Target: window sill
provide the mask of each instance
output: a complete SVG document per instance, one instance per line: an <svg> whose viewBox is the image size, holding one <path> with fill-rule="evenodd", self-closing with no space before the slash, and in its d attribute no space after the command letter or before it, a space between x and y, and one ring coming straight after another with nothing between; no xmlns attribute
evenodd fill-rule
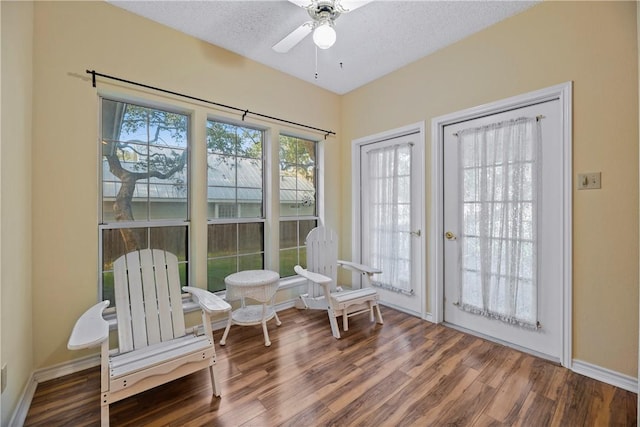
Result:
<svg viewBox="0 0 640 427"><path fill-rule="evenodd" d="M279 285L278 290L281 290L288 289L304 285L308 282L303 278L299 276L290 276L292 277L287 277L280 280L280 284Z"/></svg>

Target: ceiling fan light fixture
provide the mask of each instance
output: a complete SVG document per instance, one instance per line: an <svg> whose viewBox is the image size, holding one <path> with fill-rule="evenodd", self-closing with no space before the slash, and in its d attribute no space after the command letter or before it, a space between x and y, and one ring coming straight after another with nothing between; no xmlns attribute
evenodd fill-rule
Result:
<svg viewBox="0 0 640 427"><path fill-rule="evenodd" d="M335 43L336 39L336 33L329 20L321 23L314 29L313 34L313 40L317 47L323 49L327 49L331 47Z"/></svg>

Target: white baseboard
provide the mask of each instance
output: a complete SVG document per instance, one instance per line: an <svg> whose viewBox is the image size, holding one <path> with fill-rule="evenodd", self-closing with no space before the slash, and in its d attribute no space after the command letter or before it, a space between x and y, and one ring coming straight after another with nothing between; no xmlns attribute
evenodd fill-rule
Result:
<svg viewBox="0 0 640 427"><path fill-rule="evenodd" d="M639 387L638 379L615 371L575 359L573 359L570 366L567 368L577 373L602 382L634 393L638 393ZM554 360L542 354L538 354L530 350L497 340L491 338L450 324L446 324L448 327L478 336L487 340L496 342L545 359L559 362L558 360ZM427 315L424 320L429 320Z"/></svg>
<svg viewBox="0 0 640 427"><path fill-rule="evenodd" d="M286 309L295 307L295 302L296 302L298 298L291 300L289 300L275 304L275 310L278 312Z"/></svg>
<svg viewBox="0 0 640 427"><path fill-rule="evenodd" d="M100 365L100 355L98 354L59 364L49 367L36 370L32 373L18 402L18 404L10 420L9 426L22 426L25 421L34 396L39 383L58 378Z"/></svg>
<svg viewBox="0 0 640 427"><path fill-rule="evenodd" d="M382 301L378 301L379 305L386 307L388 307L406 314L417 317L421 319L423 319L423 317L421 313L411 310L407 310L405 307L390 303Z"/></svg>
<svg viewBox="0 0 640 427"><path fill-rule="evenodd" d="M34 395L38 384L34 377L33 373L27 382L27 383L19 400L15 410L9 422L9 427L14 427L23 426L25 421Z"/></svg>
<svg viewBox="0 0 640 427"><path fill-rule="evenodd" d="M575 372L605 383L615 386L634 393L638 393L638 379L630 376L579 360L573 359L571 369Z"/></svg>
<svg viewBox="0 0 640 427"><path fill-rule="evenodd" d="M100 365L100 355L98 352L97 354L88 356L45 368L34 371L33 376L34 379L37 384L88 369Z"/></svg>

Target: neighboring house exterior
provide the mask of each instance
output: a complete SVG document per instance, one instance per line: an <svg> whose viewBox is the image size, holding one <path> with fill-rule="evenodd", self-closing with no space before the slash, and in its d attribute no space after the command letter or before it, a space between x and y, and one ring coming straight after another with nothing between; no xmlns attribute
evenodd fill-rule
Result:
<svg viewBox="0 0 640 427"><path fill-rule="evenodd" d="M262 168L259 162L240 162L235 166L222 161L216 162L210 160L215 156L210 155L209 164L216 164L209 173L207 186L208 198L208 218L254 218L262 216L263 197L262 190ZM139 181L136 186L132 202L133 216L139 218L146 216L143 210L147 208L147 198L159 207L155 211L166 213L166 217L172 217L172 211L181 212L184 208L185 190L178 182L174 185L160 184L156 178L149 181ZM315 200L315 185L301 176L280 174L280 216L296 215L298 204L314 208ZM103 183L102 192L105 203L114 201L120 186L119 180L110 172L107 160L102 160ZM123 168L132 169L135 162L122 162ZM184 180L184 176L174 176L174 180ZM105 215L111 210L105 205ZM237 193L234 183L236 179L238 184Z"/></svg>

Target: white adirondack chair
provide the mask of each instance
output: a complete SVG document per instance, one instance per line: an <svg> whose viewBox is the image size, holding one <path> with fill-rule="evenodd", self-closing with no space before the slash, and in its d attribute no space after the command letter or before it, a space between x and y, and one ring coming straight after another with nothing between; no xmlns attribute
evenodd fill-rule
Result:
<svg viewBox="0 0 640 427"><path fill-rule="evenodd" d="M371 322L374 322L374 312L378 324L384 324L378 304L379 297L377 291L370 286L372 276L382 271L367 266L337 259L338 241L336 233L330 229L320 226L311 230L306 239L307 261L307 270L298 265L294 267L295 272L308 280L309 286L308 293L301 295L295 306L301 309L319 309L328 311L332 333L335 338L340 338L340 332L338 327L337 318L342 315L344 332L348 330L348 318L363 313L369 313ZM344 290L337 285L338 266L361 274L363 278L363 285L362 289Z"/></svg>
<svg viewBox="0 0 640 427"><path fill-rule="evenodd" d="M73 350L101 346L101 426L109 426L109 404L208 367L214 396L220 396L220 388L216 371L216 356L212 332L210 315L231 310L231 306L219 297L199 288L183 287L201 307L204 334L187 333L185 329L177 259L174 254L160 250L146 249L125 254L114 262L114 276L119 348L117 352L109 352L109 327L101 312L111 303L107 300L99 303L89 309L77 320L68 342L68 348Z"/></svg>

